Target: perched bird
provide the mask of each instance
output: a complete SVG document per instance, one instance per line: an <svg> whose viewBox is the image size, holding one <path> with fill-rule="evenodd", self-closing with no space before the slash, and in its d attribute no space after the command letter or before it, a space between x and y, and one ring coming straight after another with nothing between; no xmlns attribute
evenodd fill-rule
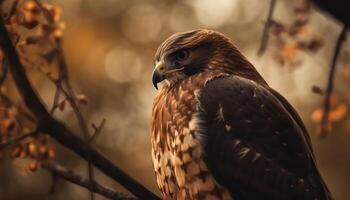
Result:
<svg viewBox="0 0 350 200"><path fill-rule="evenodd" d="M240 52L230 39L220 33L210 30L196 30L174 34L163 42L158 49L155 56L155 67L152 80L156 89L159 82L165 81L155 99L152 114L151 136L152 150L152 159L158 185L164 199L175 199L182 200L201 199L214 200L218 199L229 200L270 200L274 199L283 200L330 200L332 197L317 168L308 133L301 119L287 100L269 86L253 66Z"/></svg>

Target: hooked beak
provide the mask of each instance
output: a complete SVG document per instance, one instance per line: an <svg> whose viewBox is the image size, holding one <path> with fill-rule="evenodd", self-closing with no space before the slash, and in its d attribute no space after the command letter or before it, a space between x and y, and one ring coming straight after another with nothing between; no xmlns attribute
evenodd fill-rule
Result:
<svg viewBox="0 0 350 200"><path fill-rule="evenodd" d="M159 61L156 65L154 70L153 71L152 78L152 82L155 88L158 89L158 88L157 84L165 79L165 64L163 60Z"/></svg>
<svg viewBox="0 0 350 200"><path fill-rule="evenodd" d="M184 67L177 68L173 67L166 66L165 62L162 60L157 63L156 64L155 68L153 72L152 79L153 84L156 89L158 89L158 88L157 84L162 81L170 75L168 74L170 74L184 70Z"/></svg>

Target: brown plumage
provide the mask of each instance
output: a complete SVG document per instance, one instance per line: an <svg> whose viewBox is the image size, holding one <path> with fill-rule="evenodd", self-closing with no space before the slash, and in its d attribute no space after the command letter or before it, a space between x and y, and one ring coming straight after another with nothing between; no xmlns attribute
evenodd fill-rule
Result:
<svg viewBox="0 0 350 200"><path fill-rule="evenodd" d="M302 121L290 104L279 94L269 87L253 66L239 51L228 38L217 32L209 30L195 30L176 34L167 39L158 49L155 58L155 69L153 73L153 83L156 88L158 83L164 80L163 86L154 101L151 136L152 148L152 157L158 185L165 199L207 199L264 200L270 199L331 200L331 196L317 169L308 134Z"/></svg>

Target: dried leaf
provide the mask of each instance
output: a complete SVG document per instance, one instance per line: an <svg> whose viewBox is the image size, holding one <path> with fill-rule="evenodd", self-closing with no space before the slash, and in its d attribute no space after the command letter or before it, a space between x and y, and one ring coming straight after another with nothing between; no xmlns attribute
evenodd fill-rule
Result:
<svg viewBox="0 0 350 200"><path fill-rule="evenodd" d="M55 39L61 39L63 36L63 30L59 29L55 29L52 33L52 37Z"/></svg>
<svg viewBox="0 0 350 200"><path fill-rule="evenodd" d="M310 51L313 52L317 52L315 51L319 50L319 48L323 46L323 41L319 38L313 38L309 43L306 48Z"/></svg>
<svg viewBox="0 0 350 200"><path fill-rule="evenodd" d="M51 159L56 157L56 153L54 149L52 148L51 147L48 151L48 157L51 158Z"/></svg>
<svg viewBox="0 0 350 200"><path fill-rule="evenodd" d="M20 156L20 155L22 151L22 146L20 145L16 145L12 150L10 156L12 159L13 159Z"/></svg>
<svg viewBox="0 0 350 200"><path fill-rule="evenodd" d="M27 37L25 40L25 44L27 45L36 44L40 42L43 38L39 36L30 36L31 37Z"/></svg>
<svg viewBox="0 0 350 200"><path fill-rule="evenodd" d="M294 24L296 26L303 26L307 24L308 20L308 15L307 17L304 13L300 13L296 15L296 18Z"/></svg>
<svg viewBox="0 0 350 200"><path fill-rule="evenodd" d="M337 122L343 119L346 115L348 111L347 107L344 103L340 104L330 111L332 112L329 113L329 117L330 121L335 122Z"/></svg>
<svg viewBox="0 0 350 200"><path fill-rule="evenodd" d="M39 165L37 160L31 160L29 163L28 167L30 171L34 172L35 171L38 169L38 165Z"/></svg>
<svg viewBox="0 0 350 200"><path fill-rule="evenodd" d="M59 22L59 21L61 17L62 10L61 7L60 7L56 5L52 7L54 8L50 10L51 12L52 17L54 22Z"/></svg>
<svg viewBox="0 0 350 200"><path fill-rule="evenodd" d="M340 103L342 104L339 104L330 110L329 115L328 113L328 118L330 122L337 122L343 119L346 115L348 111L346 104ZM311 120L315 123L320 123L322 120L324 113L324 112L323 108L318 108L312 113Z"/></svg>
<svg viewBox="0 0 350 200"><path fill-rule="evenodd" d="M287 44L286 42L282 48L281 54L283 58L290 61L294 59L295 58L297 54L298 46L295 42L288 42Z"/></svg>
<svg viewBox="0 0 350 200"><path fill-rule="evenodd" d="M39 15L41 11L37 4L33 1L29 1L25 3L23 9L26 12L30 13L34 15Z"/></svg>
<svg viewBox="0 0 350 200"><path fill-rule="evenodd" d="M26 150L22 150L20 153L19 157L21 158L25 158L29 155L28 154Z"/></svg>
<svg viewBox="0 0 350 200"><path fill-rule="evenodd" d="M39 152L42 157L45 157L47 152L47 148L46 145L41 145L39 148Z"/></svg>
<svg viewBox="0 0 350 200"><path fill-rule="evenodd" d="M66 106L66 100L62 101L59 105L59 109L60 111L64 111L64 110Z"/></svg>
<svg viewBox="0 0 350 200"><path fill-rule="evenodd" d="M82 94L79 94L79 96L78 94L76 98L79 103L83 104L87 104L88 103L88 99L86 95Z"/></svg>
<svg viewBox="0 0 350 200"><path fill-rule="evenodd" d="M7 90L6 86L1 85L0 88L0 94L2 94L6 93Z"/></svg>
<svg viewBox="0 0 350 200"><path fill-rule="evenodd" d="M24 27L28 29L32 29L36 27L39 23L37 20L33 19L27 19L21 23Z"/></svg>
<svg viewBox="0 0 350 200"><path fill-rule="evenodd" d="M271 21L272 33L273 34L277 36L278 36L282 33L285 32L285 28L283 24L279 22L275 21Z"/></svg>
<svg viewBox="0 0 350 200"><path fill-rule="evenodd" d="M317 108L319 109L314 110L311 116L311 118L312 122L316 123L320 123L322 119L323 115L323 109L321 108Z"/></svg>
<svg viewBox="0 0 350 200"><path fill-rule="evenodd" d="M29 154L34 157L36 157L38 153L38 151L37 146L34 141L33 141L29 143L28 146Z"/></svg>
<svg viewBox="0 0 350 200"><path fill-rule="evenodd" d="M312 85L312 92L316 94L323 95L324 93L323 89L322 89L318 86L314 85L313 87Z"/></svg>
<svg viewBox="0 0 350 200"><path fill-rule="evenodd" d="M59 51L55 48L50 51L46 53L41 55L47 62L49 64L51 64L54 60L58 52Z"/></svg>
<svg viewBox="0 0 350 200"><path fill-rule="evenodd" d="M33 29L35 27L39 24L39 18L41 10L40 9L35 2L31 1L28 1L24 6L22 12L23 17L20 24L29 29Z"/></svg>
<svg viewBox="0 0 350 200"><path fill-rule="evenodd" d="M5 130L9 132L14 130L15 126L16 128L16 124L14 120L15 119L4 119L4 120L0 122L1 124L1 126L3 126Z"/></svg>

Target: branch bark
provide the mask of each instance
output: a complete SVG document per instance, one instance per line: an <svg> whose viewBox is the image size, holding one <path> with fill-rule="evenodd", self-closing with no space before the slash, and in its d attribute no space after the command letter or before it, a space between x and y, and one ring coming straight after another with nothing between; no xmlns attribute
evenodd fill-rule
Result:
<svg viewBox="0 0 350 200"><path fill-rule="evenodd" d="M33 88L25 72L25 70L21 63L16 50L11 41L9 34L6 29L4 22L1 19L0 24L0 42L4 52L5 56L9 63L9 70L12 75L16 85L26 105L38 120L38 130L46 133L55 139L64 146L74 152L87 161L91 160L92 164L108 176L118 182L138 198L148 200L156 200L160 198L148 190L134 179L129 176L122 170L113 164L111 161L94 149L86 145L84 141L77 137L75 133L74 133L61 122L57 120L52 116L49 113L36 92Z"/></svg>
<svg viewBox="0 0 350 200"><path fill-rule="evenodd" d="M112 190L103 186L95 181L90 182L89 180L85 179L84 179L80 176L72 171L71 171L56 163L50 162L46 162L41 164L41 167L49 171L59 178L61 178L67 181L78 185L82 187L86 188L90 191L94 192L103 196L111 199L126 200L137 200L137 198L134 198L118 192Z"/></svg>
<svg viewBox="0 0 350 200"><path fill-rule="evenodd" d="M350 18L349 5L348 7L349 1L347 0L313 0L313 2L317 5L323 10L329 13L335 18L341 22L348 27L350 26Z"/></svg>
<svg viewBox="0 0 350 200"><path fill-rule="evenodd" d="M270 3L267 20L266 20L263 31L260 46L258 51L258 55L262 55L265 51L266 50L269 38L269 35L273 14L275 8L276 2L276 0L271 0Z"/></svg>
<svg viewBox="0 0 350 200"><path fill-rule="evenodd" d="M348 26L344 25L338 38L337 41L331 65L329 74L327 87L324 104L324 112L322 117L320 137L322 137L326 136L329 131L328 129L329 125L329 114L331 107L330 103L333 90L334 86L334 79L336 68L337 60L342 44L346 37L347 27Z"/></svg>
<svg viewBox="0 0 350 200"><path fill-rule="evenodd" d="M62 44L62 39L61 39L57 42L59 54L56 56L58 56L59 66L59 82L55 84L60 84L61 84L62 88L57 87L58 85L55 86L58 88L57 89L54 101L54 106L56 101L59 99L60 90L65 91L63 87L64 86L65 86L67 91L66 98L67 100L70 104L75 114L84 137L86 147L87 146L89 146L89 141L90 136L86 121L81 113L78 105L76 101L74 92L71 86L68 76L68 71L66 62L63 51ZM38 0L34 0L34 1L41 10L43 12L44 16L46 19L50 24L54 24L54 20L51 14L43 7L42 3ZM87 156L88 160L88 169L89 181L94 181L94 170L91 164L91 161L89 153ZM95 200L93 192L90 192L90 200ZM52 111L54 111L53 108Z"/></svg>
<svg viewBox="0 0 350 200"><path fill-rule="evenodd" d="M6 147L12 144L18 143L19 142L25 139L26 138L33 136L38 132L36 131L34 132L32 132L21 135L17 137L11 138L4 142L0 143L0 151L4 149Z"/></svg>

